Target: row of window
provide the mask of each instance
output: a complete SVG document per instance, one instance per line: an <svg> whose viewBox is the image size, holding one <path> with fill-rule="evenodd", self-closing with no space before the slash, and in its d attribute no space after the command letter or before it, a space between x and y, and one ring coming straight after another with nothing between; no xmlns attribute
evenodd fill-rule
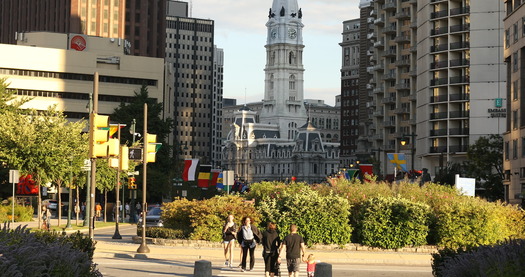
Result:
<svg viewBox="0 0 525 277"><path fill-rule="evenodd" d="M67 92L58 92L37 90L17 89L8 89L8 91L16 91L16 94L20 96L39 97L57 98L66 99L89 100L89 94L85 93ZM135 97L119 96L99 94L99 101L113 102L122 103L122 102L126 103L130 103L134 101Z"/></svg>
<svg viewBox="0 0 525 277"><path fill-rule="evenodd" d="M522 17L520 22L519 23L517 22L513 24L511 28L507 29L505 31L505 49L509 48L510 46L518 41L519 37L525 37L525 17ZM519 30L519 24L521 24L521 33ZM512 36L512 42L511 39L511 30L512 28Z"/></svg>
<svg viewBox="0 0 525 277"><path fill-rule="evenodd" d="M521 155L521 158L525 158L525 137L521 137L521 145L522 145L521 149L521 153L519 153L518 140L519 139L515 139L511 141L506 141L504 147L504 159L507 160L514 159L518 159L518 155ZM512 158L510 155L510 150L512 150ZM512 143L512 149L510 146Z"/></svg>
<svg viewBox="0 0 525 277"><path fill-rule="evenodd" d="M12 75L33 77L50 78L63 79L68 80L93 81L94 77L92 74L69 73L45 71L27 70L20 69L0 68L0 74L7 75ZM141 85L145 84L148 86L157 86L157 80L123 77L111 76L99 75L99 81L102 82L124 84L137 85Z"/></svg>

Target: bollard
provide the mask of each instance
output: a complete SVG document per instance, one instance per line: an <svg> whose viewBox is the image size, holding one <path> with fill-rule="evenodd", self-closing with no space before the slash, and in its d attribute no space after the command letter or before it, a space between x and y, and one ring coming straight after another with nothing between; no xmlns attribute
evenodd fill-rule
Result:
<svg viewBox="0 0 525 277"><path fill-rule="evenodd" d="M314 276L317 277L332 277L332 265L327 263L317 263L315 267L315 272Z"/></svg>
<svg viewBox="0 0 525 277"><path fill-rule="evenodd" d="M212 275L212 269L211 262L209 261L204 260L200 260L195 262L194 271L194 277L211 277Z"/></svg>

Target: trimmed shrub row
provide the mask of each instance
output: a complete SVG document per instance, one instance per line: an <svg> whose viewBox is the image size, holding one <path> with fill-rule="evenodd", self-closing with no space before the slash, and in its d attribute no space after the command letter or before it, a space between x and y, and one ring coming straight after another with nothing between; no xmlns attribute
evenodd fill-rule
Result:
<svg viewBox="0 0 525 277"><path fill-rule="evenodd" d="M93 263L92 258L94 250L94 243L89 237L85 237L79 233L68 236L63 236L54 232L30 233L27 229L18 227L15 231L5 227L0 232L0 271L5 276L102 276Z"/></svg>

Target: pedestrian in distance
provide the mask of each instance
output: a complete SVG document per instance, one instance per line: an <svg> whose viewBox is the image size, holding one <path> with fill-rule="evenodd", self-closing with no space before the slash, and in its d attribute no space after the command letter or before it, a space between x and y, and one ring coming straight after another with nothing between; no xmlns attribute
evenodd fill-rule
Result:
<svg viewBox="0 0 525 277"><path fill-rule="evenodd" d="M262 234L262 241L263 251L262 255L265 263L265 277L275 277L278 273L278 253L281 242L279 235L276 229L276 224L272 222L267 223L267 228Z"/></svg>
<svg viewBox="0 0 525 277"><path fill-rule="evenodd" d="M44 230L48 230L50 229L50 225L51 213L49 209L48 209L46 205L42 205L41 213L42 221L42 229Z"/></svg>
<svg viewBox="0 0 525 277"><path fill-rule="evenodd" d="M239 230L237 234L237 239L242 248L243 251L241 265L241 270L242 272L246 271L246 266L248 252L250 255L250 262L249 271L253 270L255 262L254 255L255 248L257 243L260 243L262 235L256 226L252 224L250 217L244 217L242 221L243 224Z"/></svg>
<svg viewBox="0 0 525 277"><path fill-rule="evenodd" d="M234 221L234 217L231 213L227 218L222 230L222 234L224 249L225 262L225 266L227 266L232 267L233 263L233 247L234 247L237 230L237 226L235 222Z"/></svg>
<svg viewBox="0 0 525 277"><path fill-rule="evenodd" d="M307 277L314 277L315 273L315 271L316 263L315 258L313 254L309 254L307 258L302 260L307 263Z"/></svg>
<svg viewBox="0 0 525 277"><path fill-rule="evenodd" d="M422 170L423 172L421 176L420 182L419 184L421 188L425 183L430 182L431 182L431 177L429 173L427 168L423 168Z"/></svg>
<svg viewBox="0 0 525 277"><path fill-rule="evenodd" d="M305 246L303 238L297 233L298 229L295 224L291 224L290 229L290 233L284 239L281 245L279 252L279 259L281 259L284 252L286 254L286 258L288 273L289 277L299 277L299 267L302 260L301 257L305 258L304 257L305 253Z"/></svg>

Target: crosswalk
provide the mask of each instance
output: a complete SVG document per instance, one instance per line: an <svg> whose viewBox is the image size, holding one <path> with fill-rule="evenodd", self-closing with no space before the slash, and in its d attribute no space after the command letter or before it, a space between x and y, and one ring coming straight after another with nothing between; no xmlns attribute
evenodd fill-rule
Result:
<svg viewBox="0 0 525 277"><path fill-rule="evenodd" d="M222 266L220 272L218 276L225 277L230 277L253 276L264 276L265 274L264 269L265 271L264 262L262 259L256 259L255 265L252 271L246 271L242 272L241 268L237 267L230 268L226 266ZM281 264L280 269L281 276L288 276L288 273L285 262ZM303 262L300 266L300 272L299 276L307 276L306 271L306 266Z"/></svg>

